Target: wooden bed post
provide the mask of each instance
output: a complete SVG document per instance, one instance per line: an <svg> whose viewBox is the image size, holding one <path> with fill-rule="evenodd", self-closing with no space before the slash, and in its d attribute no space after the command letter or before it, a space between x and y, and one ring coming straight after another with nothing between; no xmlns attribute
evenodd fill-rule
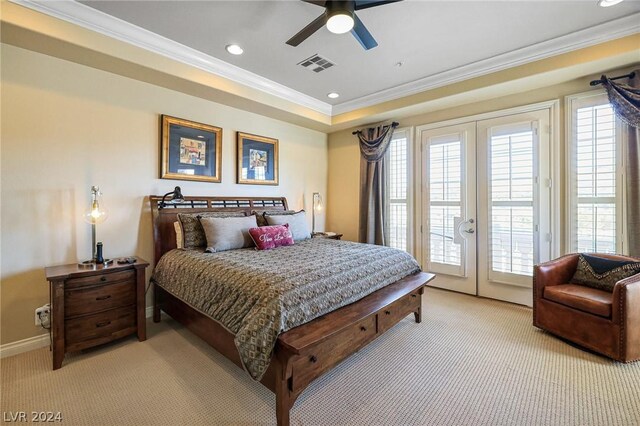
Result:
<svg viewBox="0 0 640 426"><path fill-rule="evenodd" d="M275 389L276 399L276 410L277 426L290 426L290 410L295 400L291 398L291 390L289 387L289 379L291 376L291 364L288 357L278 348L276 347L274 361L276 361Z"/></svg>

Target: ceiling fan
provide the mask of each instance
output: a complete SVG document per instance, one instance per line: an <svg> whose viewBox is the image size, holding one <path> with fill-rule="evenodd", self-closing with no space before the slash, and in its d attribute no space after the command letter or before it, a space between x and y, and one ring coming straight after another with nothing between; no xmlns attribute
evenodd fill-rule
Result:
<svg viewBox="0 0 640 426"><path fill-rule="evenodd" d="M332 33L341 34L351 31L352 35L355 37L365 50L369 50L379 45L378 44L354 11L380 6L385 4L397 2L402 0L368 0L330 1L300 0L325 8L324 13L317 18L286 42L287 44L295 47L305 40L326 24L327 27Z"/></svg>

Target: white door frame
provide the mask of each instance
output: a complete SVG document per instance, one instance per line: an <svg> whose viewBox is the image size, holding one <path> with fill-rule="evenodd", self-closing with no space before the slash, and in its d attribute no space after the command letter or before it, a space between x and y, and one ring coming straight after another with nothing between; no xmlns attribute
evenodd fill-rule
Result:
<svg viewBox="0 0 640 426"><path fill-rule="evenodd" d="M547 101L501 110L416 126L413 141L414 162L413 167L414 217L414 229L416 233L414 240L415 256L424 268L422 262L424 251L421 224L424 205L423 188L421 180L423 175L423 168L421 151L422 132L436 128L456 125L474 121L478 121L539 110L550 109L550 128L545 130L549 131L551 163L551 205L553 213L551 217L551 258L559 257L561 252L561 241L565 241L565 236L561 235L561 223L564 218L561 212L564 205L560 202L561 160L563 150L560 143L560 103L558 99Z"/></svg>

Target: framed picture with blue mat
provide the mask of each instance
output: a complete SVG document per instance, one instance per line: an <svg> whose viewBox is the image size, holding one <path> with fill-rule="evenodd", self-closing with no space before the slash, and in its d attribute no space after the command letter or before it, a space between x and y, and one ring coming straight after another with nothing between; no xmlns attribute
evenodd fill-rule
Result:
<svg viewBox="0 0 640 426"><path fill-rule="evenodd" d="M278 140L276 139L241 132L237 132L237 182L240 184L249 184L278 185L278 176L279 172L278 163Z"/></svg>
<svg viewBox="0 0 640 426"><path fill-rule="evenodd" d="M221 182L222 129L214 126L169 116L161 115L161 179L172 179L211 182L217 183Z"/></svg>

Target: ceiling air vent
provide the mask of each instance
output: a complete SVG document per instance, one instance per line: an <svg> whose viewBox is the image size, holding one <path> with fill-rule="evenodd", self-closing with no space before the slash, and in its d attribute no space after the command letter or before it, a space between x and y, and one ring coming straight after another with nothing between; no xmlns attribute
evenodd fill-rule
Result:
<svg viewBox="0 0 640 426"><path fill-rule="evenodd" d="M318 73L327 69L335 65L334 63L329 60L321 57L317 54L315 54L310 57L296 64L314 72Z"/></svg>

